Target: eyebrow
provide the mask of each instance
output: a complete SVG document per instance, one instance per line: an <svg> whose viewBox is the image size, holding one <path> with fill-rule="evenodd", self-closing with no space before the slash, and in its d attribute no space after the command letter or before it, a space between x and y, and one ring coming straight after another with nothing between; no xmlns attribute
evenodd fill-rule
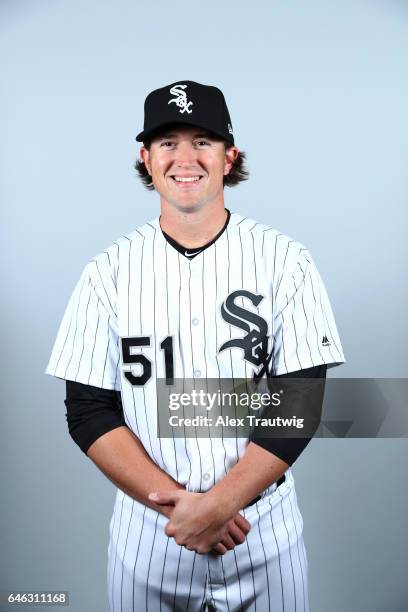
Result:
<svg viewBox="0 0 408 612"><path fill-rule="evenodd" d="M177 136L177 134L168 132L170 133L166 133L161 136L160 136L159 140L162 140L166 138L176 138ZM211 138L209 134L207 133L197 133L192 137L197 138L205 138L209 139Z"/></svg>

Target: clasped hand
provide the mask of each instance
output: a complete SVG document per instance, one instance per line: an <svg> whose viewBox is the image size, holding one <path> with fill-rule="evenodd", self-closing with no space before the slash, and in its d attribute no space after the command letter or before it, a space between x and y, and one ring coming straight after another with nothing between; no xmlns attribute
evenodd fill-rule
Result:
<svg viewBox="0 0 408 612"><path fill-rule="evenodd" d="M222 555L228 550L232 550L236 545L243 543L251 527L249 522L238 512L232 519L224 516L221 508L209 504L205 494L190 492L183 490L177 490L166 493L151 493L148 498L158 505L167 507L166 514L170 519L165 528L166 535L173 537L178 544L202 554L212 551Z"/></svg>

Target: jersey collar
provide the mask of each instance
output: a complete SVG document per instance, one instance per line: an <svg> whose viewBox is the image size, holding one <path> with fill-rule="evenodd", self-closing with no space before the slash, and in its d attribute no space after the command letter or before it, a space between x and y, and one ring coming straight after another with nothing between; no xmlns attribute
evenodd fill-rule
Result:
<svg viewBox="0 0 408 612"><path fill-rule="evenodd" d="M166 241L181 254L189 260L191 260L213 244L217 241L224 232L229 224L230 223L231 215L230 211L226 208L227 214L227 218L223 227L212 240L200 247L187 248L179 243L173 238L161 229L160 224L160 216L155 221L155 225L161 232Z"/></svg>

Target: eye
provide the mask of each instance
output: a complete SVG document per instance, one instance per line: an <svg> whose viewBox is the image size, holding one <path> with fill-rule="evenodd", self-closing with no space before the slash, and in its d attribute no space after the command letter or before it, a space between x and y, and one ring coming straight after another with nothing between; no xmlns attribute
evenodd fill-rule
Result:
<svg viewBox="0 0 408 612"><path fill-rule="evenodd" d="M163 145L166 149L166 145L170 145L175 144L171 141L166 141L162 142L160 146L163 147Z"/></svg>
<svg viewBox="0 0 408 612"><path fill-rule="evenodd" d="M197 144L201 145L199 144L209 145L210 143L208 141L204 140L199 140L201 141L197 141Z"/></svg>

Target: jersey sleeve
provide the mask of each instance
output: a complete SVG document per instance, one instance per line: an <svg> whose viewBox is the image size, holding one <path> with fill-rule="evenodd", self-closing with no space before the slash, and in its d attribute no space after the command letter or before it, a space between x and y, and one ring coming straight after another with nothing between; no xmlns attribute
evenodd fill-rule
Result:
<svg viewBox="0 0 408 612"><path fill-rule="evenodd" d="M287 266L287 272L283 274L276 293L273 324L272 372L275 376L319 365L326 364L328 368L344 363L345 359L332 309L324 284L310 253L306 248L300 248L291 265Z"/></svg>
<svg viewBox="0 0 408 612"><path fill-rule="evenodd" d="M103 259L95 259L86 265L68 303L60 325L45 373L59 378L106 389L120 390L119 361L119 342L115 295L116 289L112 278Z"/></svg>

